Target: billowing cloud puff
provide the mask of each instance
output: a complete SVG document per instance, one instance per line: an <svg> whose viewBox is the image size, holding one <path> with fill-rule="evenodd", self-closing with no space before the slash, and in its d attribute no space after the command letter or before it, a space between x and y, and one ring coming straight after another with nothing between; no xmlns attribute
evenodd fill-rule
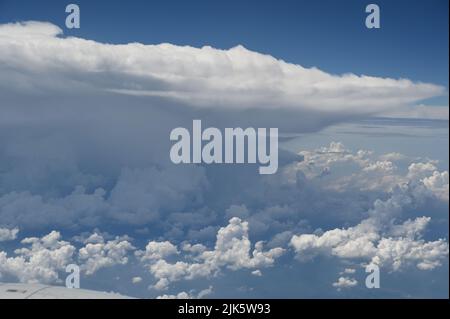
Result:
<svg viewBox="0 0 450 319"><path fill-rule="evenodd" d="M15 250L15 257L8 257L6 252L0 250L0 275L9 275L18 278L20 282L35 283L51 283L59 280L59 272L64 271L66 266L72 262L76 248L68 242L61 240L61 235L58 231L54 231L41 238L32 237L23 239L21 243L28 246Z"/></svg>
<svg viewBox="0 0 450 319"><path fill-rule="evenodd" d="M156 259L156 258L176 254L177 250L175 246L167 242L151 242L147 245L146 251L136 253L147 266L150 272L157 280L153 288L160 290L167 289L170 283L181 280L191 280L197 278L214 276L223 268L227 268L232 270L245 269L252 269L272 266L277 258L283 254L284 249L280 247L273 248L269 250L264 251L262 242L257 242L254 247L253 251L251 251L251 243L248 237L248 223L236 217L232 217L229 221L228 225L219 229L214 250L207 250L204 246L184 245L183 250L189 254L185 257L193 258L194 262L180 260L173 262L168 261L163 258Z"/></svg>
<svg viewBox="0 0 450 319"><path fill-rule="evenodd" d="M357 280L347 277L339 277L337 281L332 284L334 288L335 287L339 290L341 290L343 288L348 288L356 286L358 284Z"/></svg>
<svg viewBox="0 0 450 319"><path fill-rule="evenodd" d="M1 86L13 86L15 89L38 92L43 89L89 90L93 88L133 95L168 97L198 107L255 108L286 108L322 111L351 111L366 115L443 94L445 88L427 83L415 83L406 79L393 79L351 74L333 75L315 68L307 68L293 64L237 46L228 50L220 50L207 46L200 48L167 44L149 45L134 43L121 45L105 44L79 38L62 36L62 30L52 24L39 21L0 25L1 72Z"/></svg>
<svg viewBox="0 0 450 319"><path fill-rule="evenodd" d="M135 248L127 239L116 237L114 240L106 241L101 237L96 234L95 242L90 242L89 238L86 245L79 250L79 259L83 264L82 268L86 273L87 275L91 275L100 269L105 267L109 267L120 264L123 265L127 263L129 252L134 250Z"/></svg>
<svg viewBox="0 0 450 319"><path fill-rule="evenodd" d="M25 246L14 250L14 256L9 257L5 251L0 251L0 277L6 275L17 278L20 282L33 283L54 283L61 282L61 273L65 273L65 269L69 264L76 263L86 275L91 275L103 268L118 265L123 265L127 263L131 251L135 249L126 238L117 237L113 240L105 241L101 235L94 233L85 240L85 245L81 247L78 251L74 244L62 240L60 232L53 231L48 234L40 238L34 237L29 237L22 240L21 244Z"/></svg>
<svg viewBox="0 0 450 319"><path fill-rule="evenodd" d="M369 191L380 191L384 190L391 191L397 187L404 187L403 184L414 183L424 196L427 191L431 195L448 202L448 171L440 172L433 161L429 160L425 162L414 162L414 158L408 158L398 153L383 154L377 157L372 151L362 150L355 152L346 149L342 143L332 141L329 146L310 151L310 150L299 151L305 160L285 168L291 177L300 171L310 183L319 183L329 190L343 191L349 189ZM396 162L406 162L407 175L403 175Z"/></svg>
<svg viewBox="0 0 450 319"><path fill-rule="evenodd" d="M0 228L0 242L4 241L8 241L16 239L18 234L19 230L18 228L9 229L5 228Z"/></svg>
<svg viewBox="0 0 450 319"><path fill-rule="evenodd" d="M440 198L447 201L449 200L449 175L448 171L443 172L439 172L435 170L434 170L432 176L427 177L423 179L423 183L430 191L434 193Z"/></svg>
<svg viewBox="0 0 450 319"><path fill-rule="evenodd" d="M290 242L300 260L308 260L319 254L337 257L343 259L361 259L384 266L394 271L399 270L410 265L414 265L418 268L424 270L432 269L438 266L447 258L449 250L447 241L443 239L428 242L420 238L432 218L426 217L419 217L413 220L409 219L400 224L394 222L400 218L402 212L409 207L418 206L426 198L430 196L447 202L449 197L442 196L440 189L448 187L448 183L439 187L438 191L426 185L425 181L432 177L445 175L447 172L442 173L438 172L432 163L414 163L409 166L407 177L393 178L391 182L396 180L397 185L392 185L391 196L385 200L377 199L372 207L367 213L368 217L355 226L347 228L338 228L327 231L321 234L308 234L294 235ZM374 165L366 162L365 167L371 167ZM361 164L361 158L356 157Z"/></svg>
<svg viewBox="0 0 450 319"><path fill-rule="evenodd" d="M189 292L189 293L184 291L179 293L175 295L171 295L165 294L157 297L157 299L201 299L211 294L213 290L212 286L209 287L209 288L201 290L197 295L194 291Z"/></svg>
<svg viewBox="0 0 450 319"><path fill-rule="evenodd" d="M213 250L208 250L206 245L183 243L181 253L176 246L168 241L161 242L149 241L144 250L139 250L131 244L131 238L124 236L117 236L113 239L107 241L102 233L95 232L87 236L83 235L74 237L74 241L83 244L78 248L73 244L62 240L60 232L54 231L40 238L33 237L22 239L21 244L26 246L31 244L31 248L25 247L18 248L14 252L15 256L9 257L5 251L0 251L0 276L7 275L18 278L22 282L28 282L53 283L61 281L61 275L65 270L66 266L72 263L79 265L84 274L91 276L101 269L129 263L130 259L135 257L157 280L153 287L158 290L167 288L172 282L197 278L211 277L226 269L234 270L245 269L252 269L257 271L252 274L261 276L260 268L272 266L277 258L281 256L286 250L280 247L264 250L262 241L255 243L253 250L248 235L248 223L236 217L230 219L229 224L218 231L216 243ZM131 279L134 284L142 282L142 277L136 276ZM171 261L171 256L179 260Z"/></svg>
<svg viewBox="0 0 450 319"><path fill-rule="evenodd" d="M347 229L337 229L328 231L320 236L306 234L292 237L291 243L300 259L312 258L314 254L323 254L338 257L344 259L360 259L372 262L380 266L384 266L394 271L398 271L407 266L414 265L423 270L433 269L441 265L442 261L447 258L449 249L448 244L444 239L427 242L421 239L416 239L417 233L412 234L410 225L411 221L406 224L404 233L397 232L397 237L384 237L375 230L370 230L366 229L367 223L363 223L355 227ZM423 223L423 218L415 221L415 223Z"/></svg>
<svg viewBox="0 0 450 319"><path fill-rule="evenodd" d="M412 264L413 265L422 270L431 270L441 265L443 260L448 256L449 248L447 241L443 239L440 239L436 241L427 242L423 240L415 240L407 237L405 238L384 238L379 241L375 255L372 259L372 263L380 265L387 265L395 271Z"/></svg>
<svg viewBox="0 0 450 319"><path fill-rule="evenodd" d="M353 261L357 263L374 263L391 271L399 271L411 266L424 270L430 270L439 266L448 258L449 248L447 239L441 238L430 242L422 238L432 218L423 216L401 221L404 213L422 207L427 200L444 204L448 203L448 171L440 172L433 161L421 162L411 162L407 165L405 175L399 174L399 170L395 164L407 161L406 157L397 153L386 154L376 157L371 152L361 151L354 153L348 150L340 143L331 143L331 145L314 151L302 151L305 160L290 167L294 172L300 170L304 175L306 180L321 185L322 189L341 191L351 188L360 191L379 193L383 197L374 200L372 207L361 215L365 217L354 226L293 235L290 241L298 259L302 261L310 260L319 255L332 256L341 260ZM342 277L333 285L337 287L351 285L352 281Z"/></svg>
<svg viewBox="0 0 450 319"><path fill-rule="evenodd" d="M179 253L177 247L168 241L160 242L152 241L148 243L146 247L145 252L142 253L141 258L143 260L156 260L165 258L171 255Z"/></svg>

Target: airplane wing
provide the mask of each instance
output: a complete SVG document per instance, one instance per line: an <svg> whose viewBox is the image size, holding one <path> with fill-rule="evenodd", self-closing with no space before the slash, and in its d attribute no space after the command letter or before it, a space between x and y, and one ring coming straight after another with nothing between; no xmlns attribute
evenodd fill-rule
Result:
<svg viewBox="0 0 450 319"><path fill-rule="evenodd" d="M53 286L38 284L7 283L0 283L0 299L128 299L132 298L114 293L109 293L91 290L81 289L71 289L61 286Z"/></svg>

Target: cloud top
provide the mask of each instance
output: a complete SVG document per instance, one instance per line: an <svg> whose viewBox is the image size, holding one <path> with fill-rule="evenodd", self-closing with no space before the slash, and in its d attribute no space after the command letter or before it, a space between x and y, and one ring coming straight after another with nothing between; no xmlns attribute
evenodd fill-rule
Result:
<svg viewBox="0 0 450 319"><path fill-rule="evenodd" d="M391 108L414 103L424 99L441 95L446 89L434 84L413 82L407 79L396 79L350 74L338 75L330 74L316 68L307 68L237 46L228 50L215 49L209 46L198 48L168 44L148 45L133 43L117 45L101 43L74 37L63 37L61 29L53 24L41 22L25 22L0 25L1 74L0 81L2 85L38 90L59 88L72 90L92 88L136 95L165 97L198 107L255 108L283 108L299 110L312 109L320 111L340 111L345 110L362 114L381 112Z"/></svg>

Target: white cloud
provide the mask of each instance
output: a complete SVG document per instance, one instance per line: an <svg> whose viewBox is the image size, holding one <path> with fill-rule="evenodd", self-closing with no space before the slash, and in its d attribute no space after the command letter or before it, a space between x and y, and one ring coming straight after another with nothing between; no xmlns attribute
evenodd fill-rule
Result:
<svg viewBox="0 0 450 319"><path fill-rule="evenodd" d="M6 228L0 228L0 242L4 241L8 241L15 240L19 231L19 229L17 228L10 229Z"/></svg>
<svg viewBox="0 0 450 319"><path fill-rule="evenodd" d="M432 218L423 216L413 220L409 219L399 225L392 225L389 231L389 235L396 237L406 237L411 238L420 237L428 225Z"/></svg>
<svg viewBox="0 0 450 319"><path fill-rule="evenodd" d="M372 258L372 262L381 266L383 265L387 265L395 271L399 270L410 265L415 265L418 269L425 270L431 270L437 267L441 266L443 260L448 256L449 248L447 241L443 239L440 239L436 241L428 242L421 240L416 240L409 238L383 238L378 243L376 255Z"/></svg>
<svg viewBox="0 0 450 319"><path fill-rule="evenodd" d="M141 253L141 257L140 255L141 260L145 261L146 260L155 260L162 259L174 254L178 254L178 250L176 246L172 244L168 241L160 242L152 241L148 243L146 247L145 252Z"/></svg>
<svg viewBox="0 0 450 319"><path fill-rule="evenodd" d="M204 252L203 255L207 260L212 257L215 262L219 264L223 264L232 269L249 268L264 267L272 265L275 259L281 255L284 250L281 248L274 248L267 251L263 251L263 242L257 242L252 253L250 255L251 245L248 235L248 222L242 221L239 217L234 217L229 220L228 226L221 228L217 234L217 239L214 252Z"/></svg>
<svg viewBox="0 0 450 319"><path fill-rule="evenodd" d="M436 166L432 162L428 162L424 163L421 162L417 163L412 163L408 168L408 176L412 179L420 180L426 177L431 173L435 171L436 170Z"/></svg>
<svg viewBox="0 0 450 319"><path fill-rule="evenodd" d="M380 237L369 225L357 225L359 226L346 229L336 229L327 231L322 235L318 236L313 234L294 235L291 240L291 244L297 253L299 258L303 260L309 259L320 253L332 255L344 258L359 258L371 256L377 251L373 243Z"/></svg>
<svg viewBox="0 0 450 319"><path fill-rule="evenodd" d="M392 162L388 161L377 161L374 163L372 163L367 166L363 168L363 170L369 172L374 171L378 171L385 174L388 174L393 172L395 168Z"/></svg>
<svg viewBox="0 0 450 319"><path fill-rule="evenodd" d="M397 187L403 187L402 184L413 183L419 184L424 188L416 187L415 189L424 193L428 191L430 195L444 201L448 201L448 171L439 172L435 161L429 160L425 162L411 162L415 160L398 153L390 153L377 156L370 151L362 150L355 152L348 151L340 142L331 142L330 146L312 150L306 150L299 152L305 159L283 169L293 178L300 170L305 176L308 183L320 185L325 190L344 191L348 190L361 191L391 192ZM395 163L400 161L402 165L407 164L407 174L404 175Z"/></svg>
<svg viewBox="0 0 450 319"><path fill-rule="evenodd" d="M325 210L343 219L359 216L376 191L388 191L399 182L396 166L371 160L366 152L352 154L338 143L330 146L327 155L311 152L309 170L303 163L284 175L268 180L242 181L242 190L228 186L240 184L239 175L223 187L207 174L215 169L190 166L179 170L159 164L167 158L167 129L184 123L184 119L197 115L205 116L210 109L270 108L270 122L285 109L299 111L299 116L291 117L299 130L316 130L359 113L366 115L402 104L416 103L419 99L440 94L443 89L434 85L356 75L332 75L314 68L309 69L238 47L229 50L183 47L168 44L146 45L136 43L123 45L105 44L78 38L62 36L59 28L49 23L35 23L0 25L0 93L6 100L0 107L6 116L0 118L1 139L0 162L0 218L8 227L18 225L22 229L75 229L86 226L113 225L153 227L169 240L213 237L221 224L222 213L228 207L227 218L236 216L252 224L251 232L258 233L284 232L283 243L303 226L307 228L307 219ZM245 237L223 245L214 250L192 244L201 265L207 257L230 268L249 267L270 263L273 258L267 251L261 252L257 243L254 250ZM445 197L445 178L442 186L439 177L423 183L433 192ZM368 168L353 175L339 170L346 164ZM220 193L220 198L235 206L213 207L223 205L211 194L210 189ZM23 132L27 143L19 143L15 134L9 135L5 131ZM109 91L152 96L135 99L129 96L119 96ZM261 118L259 109L258 116L252 117L241 112L237 115L245 121ZM186 104L198 107L193 110L178 112ZM163 103L153 95L172 98ZM61 139L46 138L47 134ZM34 93L45 98L36 99ZM364 163L369 161L374 169Z"/></svg>
<svg viewBox="0 0 450 319"><path fill-rule="evenodd" d="M105 44L74 37L62 37L62 30L52 24L43 22L26 22L0 25L0 61L8 68L2 68L3 86L8 85L25 90L60 89L73 90L94 88L128 94L167 97L199 107L256 108L285 108L305 110L344 111L368 114L412 103L445 93L443 87L426 83L415 83L406 79L393 79L351 74L333 75L315 68L308 68L278 60L271 56L251 51L239 46L226 50L220 50L207 46L200 48L167 44L149 45L134 43L121 45Z"/></svg>
<svg viewBox="0 0 450 319"><path fill-rule="evenodd" d="M184 291L179 293L175 295L171 295L165 294L157 297L157 299L201 299L208 296L209 295L213 292L213 288L211 285L210 287L203 290L202 290L197 294L196 295L194 291L189 292L189 293Z"/></svg>
<svg viewBox="0 0 450 319"><path fill-rule="evenodd" d="M294 235L291 240L291 244L300 260L308 260L319 254L334 256L343 259L360 259L369 261L392 270L397 271L409 266L414 265L423 270L436 268L448 257L449 247L446 240L426 241L419 238L431 218L421 217L413 221L409 220L400 225L394 225L383 231L384 224L379 224L375 217L370 217L356 226L345 229L336 229L327 231L319 236L311 234Z"/></svg>
<svg viewBox="0 0 450 319"><path fill-rule="evenodd" d="M195 299L188 293L183 291L175 295L171 295L165 294L157 297L156 299Z"/></svg>
<svg viewBox="0 0 450 319"><path fill-rule="evenodd" d="M182 246L182 250L191 254L196 255L200 254L207 250L207 247L201 244L192 244L185 242Z"/></svg>
<svg viewBox="0 0 450 319"><path fill-rule="evenodd" d="M19 282L34 283L51 283L55 282L59 279L58 272L64 271L66 266L72 262L76 248L69 243L61 240L61 236L59 232L54 231L41 238L32 237L23 239L21 243L27 246L31 244L31 247L23 247L14 251L15 256L9 258L6 252L0 250L0 275L5 274L19 278Z"/></svg>
<svg viewBox="0 0 450 319"><path fill-rule="evenodd" d="M232 270L236 270L245 268L252 269L263 267L269 267L273 265L276 259L284 253L284 249L279 247L273 248L269 250L263 250L263 242L257 242L254 247L253 251L251 251L251 243L248 237L248 223L236 217L232 217L229 221L228 225L219 229L214 250L207 250L202 246L196 246L202 249L191 249L195 246L184 243L184 247L183 251L195 254L188 257L194 258L195 262L179 260L175 262L169 262L164 259L164 254L159 253L162 251L168 252L172 255L178 251L175 246L168 243L159 243L151 242L147 247L146 251L137 252L137 256L142 256L141 259L147 266L150 272L157 280L153 288L160 290L167 289L171 282L182 280L213 276L219 272L222 268L227 268ZM158 251L157 255L154 251Z"/></svg>
<svg viewBox="0 0 450 319"><path fill-rule="evenodd" d="M444 239L426 241L421 238L432 218L424 216L405 220L399 224L404 210L420 207L427 198L436 201L448 202L448 172L439 172L432 161L409 164L406 175L400 175L395 167L383 154L384 160L374 159L370 153L362 151L353 154L338 143L332 143L329 148L323 148L315 152L303 151L305 161L295 165L295 169L299 169L307 174L309 179L323 178L321 173L326 166L327 174L323 182L328 188L335 189L361 188L382 191L383 199L375 199L371 208L363 214L364 219L352 227L332 229L318 234L302 234L292 236L290 243L300 260L309 260L318 255L334 256L343 259L361 259L367 262L371 261L394 271L398 271L412 265L422 270L437 268L448 256L448 242ZM396 154L387 154L391 158L401 158ZM342 170L346 174L339 174Z"/></svg>
<svg viewBox="0 0 450 319"><path fill-rule="evenodd" d="M110 267L116 265L124 265L128 263L129 258L128 256L129 252L135 250L135 247L127 240L117 236L114 240L107 241L97 238L97 243L88 243L83 247L79 249L79 260L83 262L82 269L85 270L86 274L91 275L97 271L105 267Z"/></svg>
<svg viewBox="0 0 450 319"><path fill-rule="evenodd" d="M252 270L251 274L258 277L262 276L262 272L258 269L253 271Z"/></svg>
<svg viewBox="0 0 450 319"><path fill-rule="evenodd" d="M213 288L214 287L210 286L209 287L200 291L197 296L198 299L201 299L208 296L209 295L213 292Z"/></svg>
<svg viewBox="0 0 450 319"><path fill-rule="evenodd" d="M79 249L77 255L77 248L69 242L61 240L61 233L57 231L53 231L41 238L33 237L24 238L20 243L25 246L14 250L14 256L9 257L5 251L0 251L0 276L5 274L18 278L19 281L29 283L50 283L61 282L60 273L65 272L66 266L72 263L79 264L86 274L91 275L100 269L113 266L119 264L123 265L127 263L129 258L129 253L135 249L126 238L117 237L113 240L105 241L102 236L95 233L87 238L83 247Z"/></svg>
<svg viewBox="0 0 450 319"><path fill-rule="evenodd" d="M363 150L353 152L337 141L326 147L310 151L302 151L305 161L292 161L280 169L280 174L270 179L248 181L231 196L233 205L226 206L223 210L230 219L225 227L219 228L221 215L204 206L209 200L202 197L210 181L202 167L191 167L191 171L167 171L166 167L157 167L122 170L117 181L113 178L110 190L97 189L93 192L80 188L59 198L12 192L0 198L0 216L25 223L54 223L69 227L76 225L98 225L109 218L129 226L128 222L137 226L148 225L147 236L154 230L158 232L139 253L134 254L127 238L115 239L98 232L80 236L78 243L84 242L79 254L73 253L74 261L90 274L102 268L128 263L130 268L136 265L129 260L136 256L156 280L153 288L166 289L177 281L214 277L227 271L245 269L252 275L262 274L260 268L273 266L290 239L299 259L308 259L318 255L333 256L347 266L362 262L373 262L396 272L410 266L423 270L430 270L440 266L448 256L448 244L445 239L435 240L423 239L431 223L430 217L421 217L426 206L421 205L425 200L445 206L448 202L448 172L438 171L437 162L412 159L397 153L379 155ZM19 280L48 282L57 280L58 267L33 267L46 270L47 275L33 274ZM186 242L185 230L191 227L200 232L207 228L208 239L216 237L215 246L189 238ZM1 252L0 273L16 276L23 276L21 272L11 270L14 256ZM229 184L222 188L216 183L210 186L226 199ZM328 230L314 229L308 224L320 225L320 218L332 227ZM342 224L337 224L333 214L339 209L345 212ZM262 242L251 243L250 238L269 238L273 236L265 248ZM54 234L40 241L46 245L55 241ZM420 207L420 215L407 214ZM122 218L124 211L133 218ZM341 275L344 277L352 273L344 271ZM195 213L186 210L186 206L190 206ZM190 291L186 293L191 297L197 296ZM406 163L408 170L399 167ZM16 269L25 268L16 260L19 265ZM111 190L115 190L114 201ZM234 213L240 218L232 218ZM254 233L262 230L267 233Z"/></svg>
<svg viewBox="0 0 450 319"><path fill-rule="evenodd" d="M442 200L449 201L449 175L448 171L441 172L434 170L432 175L423 179L423 184L434 194Z"/></svg>
<svg viewBox="0 0 450 319"><path fill-rule="evenodd" d="M358 281L354 279L346 277L339 277L337 281L332 284L334 288L335 287L339 290L341 290L343 288L350 288L356 286L358 283Z"/></svg>

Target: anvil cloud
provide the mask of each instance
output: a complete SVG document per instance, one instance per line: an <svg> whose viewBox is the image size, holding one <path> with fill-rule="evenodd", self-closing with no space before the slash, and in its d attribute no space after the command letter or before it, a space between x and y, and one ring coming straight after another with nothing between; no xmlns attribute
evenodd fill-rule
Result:
<svg viewBox="0 0 450 319"><path fill-rule="evenodd" d="M394 79L352 74L334 75L315 68L306 68L237 46L228 50L221 50L206 46L198 48L168 44L148 45L133 43L120 45L106 44L74 37L64 37L60 28L53 24L41 22L26 22L0 25L0 86L39 92L46 89L87 90L92 88L135 95L167 97L197 107L256 108L283 108L299 110L346 111L369 114L387 110L443 94L446 89L437 85L426 83L416 83L406 79Z"/></svg>

